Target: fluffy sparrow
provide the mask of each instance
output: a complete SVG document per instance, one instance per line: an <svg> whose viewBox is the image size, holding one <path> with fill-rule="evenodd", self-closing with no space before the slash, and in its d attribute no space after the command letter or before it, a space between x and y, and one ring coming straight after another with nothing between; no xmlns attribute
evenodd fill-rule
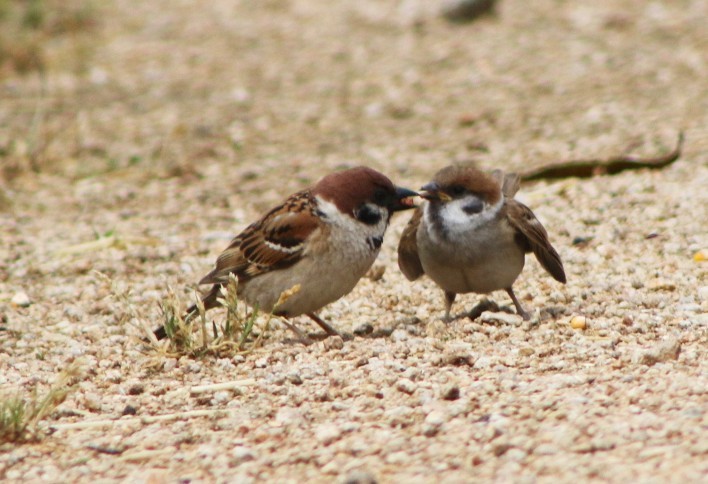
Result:
<svg viewBox="0 0 708 484"><path fill-rule="evenodd" d="M509 294L519 315L528 320L529 316L515 296L512 285L523 269L526 253L533 252L544 269L557 281L565 283L566 279L561 258L548 240L547 232L529 208L512 198L519 189L520 179L516 174L504 174L501 170L485 173L471 166L455 165L439 170L432 182L422 187L421 197L426 200L414 213L403 234L398 247L398 261L400 269L409 280L415 280L425 273L444 290L446 312L444 317L449 321L452 304L459 293L488 293L502 288Z"/></svg>
<svg viewBox="0 0 708 484"><path fill-rule="evenodd" d="M397 187L384 175L368 167L358 167L327 175L312 187L294 194L237 235L217 259L215 268L202 279L199 284L212 285L212 289L201 298L206 310L219 306L220 288L227 283L230 273L238 278L238 297L251 306L265 312L273 311L281 293L299 284L301 289L274 310L276 315L290 318L306 314L329 334L338 334L336 330L320 319L314 312L349 293L371 266L378 255L392 213L414 207L410 198L418 194L408 189ZM165 331L163 326L154 332L158 340L166 337ZM308 340L299 330L286 321L286 325L303 339ZM188 316L196 313L196 305L188 309Z"/></svg>

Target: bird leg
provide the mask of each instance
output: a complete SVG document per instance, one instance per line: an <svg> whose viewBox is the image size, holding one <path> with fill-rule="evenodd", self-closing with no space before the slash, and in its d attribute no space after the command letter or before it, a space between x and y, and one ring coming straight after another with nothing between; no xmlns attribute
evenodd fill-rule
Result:
<svg viewBox="0 0 708 484"><path fill-rule="evenodd" d="M450 314L452 305L456 297L456 293L452 292L444 291L445 303L445 310L446 308L444 319L445 322L449 322L451 319Z"/></svg>
<svg viewBox="0 0 708 484"><path fill-rule="evenodd" d="M327 323L314 313L307 313L307 316L311 319L318 325L330 336L342 336L337 330Z"/></svg>
<svg viewBox="0 0 708 484"><path fill-rule="evenodd" d="M530 320L530 315L524 309L518 300L514 293L512 288L506 288L506 293L510 296L518 314L526 321Z"/></svg>
<svg viewBox="0 0 708 484"><path fill-rule="evenodd" d="M283 324L294 333L303 345L308 346L313 343L313 340L308 337L305 333L288 321L285 317L281 317L280 319Z"/></svg>

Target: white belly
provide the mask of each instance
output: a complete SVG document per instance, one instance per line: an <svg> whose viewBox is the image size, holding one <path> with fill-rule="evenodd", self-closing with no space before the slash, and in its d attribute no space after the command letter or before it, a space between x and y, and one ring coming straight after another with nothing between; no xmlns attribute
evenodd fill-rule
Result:
<svg viewBox="0 0 708 484"><path fill-rule="evenodd" d="M306 257L289 268L262 274L249 281L240 288L240 296L252 307L258 306L260 311L271 312L283 292L299 284L301 289L289 298L282 305L275 309L276 313L292 317L316 311L350 292L361 278L371 266L376 258L378 251L370 251L362 257L344 257L340 251L332 251L313 257Z"/></svg>
<svg viewBox="0 0 708 484"><path fill-rule="evenodd" d="M506 224L500 224L495 227L480 227L461 238L457 238L455 243L431 237L425 224L421 224L418 231L418 244L420 260L426 274L445 291L457 293L486 293L511 287L523 268L525 260L524 251L514 242L514 230Z"/></svg>

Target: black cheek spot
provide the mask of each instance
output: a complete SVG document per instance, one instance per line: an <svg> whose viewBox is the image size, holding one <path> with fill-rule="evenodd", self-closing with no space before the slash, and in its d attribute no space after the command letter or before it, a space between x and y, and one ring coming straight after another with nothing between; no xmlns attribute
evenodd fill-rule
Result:
<svg viewBox="0 0 708 484"><path fill-rule="evenodd" d="M483 211L483 203L479 200L473 200L466 204L462 207L464 212L470 215L477 214Z"/></svg>
<svg viewBox="0 0 708 484"><path fill-rule="evenodd" d="M374 225L378 224L381 220L381 216L380 212L374 210L367 205L362 205L356 212L356 219L367 225Z"/></svg>

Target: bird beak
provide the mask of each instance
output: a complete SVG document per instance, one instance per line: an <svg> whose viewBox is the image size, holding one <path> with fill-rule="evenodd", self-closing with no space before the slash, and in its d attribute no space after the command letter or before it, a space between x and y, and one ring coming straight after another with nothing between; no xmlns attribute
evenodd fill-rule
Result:
<svg viewBox="0 0 708 484"><path fill-rule="evenodd" d="M448 202L452 200L450 196L444 192L440 190L439 186L435 182L431 182L421 187L422 193L419 195L423 198L430 201L438 200L444 202Z"/></svg>
<svg viewBox="0 0 708 484"><path fill-rule="evenodd" d="M396 199L393 204L392 209L394 211L400 211L409 209L415 207L413 199L414 197L419 196L417 192L401 187L396 187Z"/></svg>

